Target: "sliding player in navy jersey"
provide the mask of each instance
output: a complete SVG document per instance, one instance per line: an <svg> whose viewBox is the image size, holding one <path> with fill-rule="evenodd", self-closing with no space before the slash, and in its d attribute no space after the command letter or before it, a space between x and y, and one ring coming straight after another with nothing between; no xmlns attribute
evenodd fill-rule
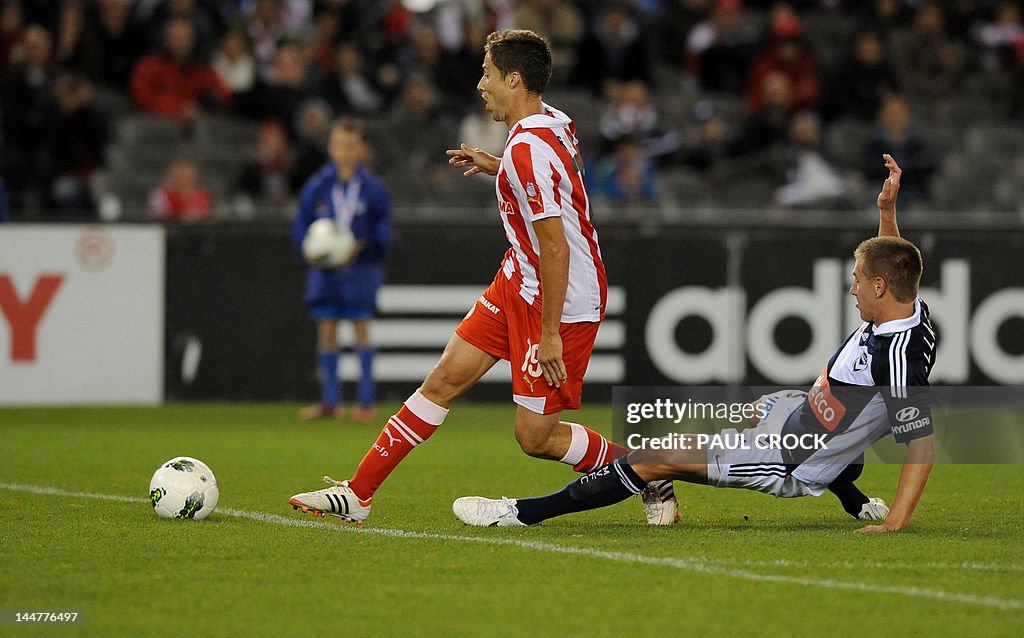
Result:
<svg viewBox="0 0 1024 638"><path fill-rule="evenodd" d="M686 435L690 448L655 452L638 450L588 474L558 492L544 497L517 499L460 498L452 505L456 516L466 524L484 526L528 526L556 516L611 505L640 492L650 480L678 480L714 486L752 489L780 497L819 496L833 484L849 483L848 468L859 461L868 446L889 433L908 447L892 508L879 524L865 526L858 531L875 532L899 530L908 524L925 487L935 456L930 409L926 390L937 344L926 304L917 296L923 261L917 247L900 237L894 210L902 171L890 155L883 155L889 174L877 199L880 215L878 236L861 243L855 251L854 281L850 289L864 323L848 337L826 364L809 392L783 391L763 399L767 411L755 427L739 432L727 430L722 433L737 436L740 444L698 446L696 435ZM821 442L811 447L759 446L753 443L774 437Z"/></svg>

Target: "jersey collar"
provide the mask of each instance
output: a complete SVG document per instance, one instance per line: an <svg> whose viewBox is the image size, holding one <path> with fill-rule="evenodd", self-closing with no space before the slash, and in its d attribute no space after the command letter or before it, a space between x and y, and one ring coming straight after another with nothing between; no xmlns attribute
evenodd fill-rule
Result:
<svg viewBox="0 0 1024 638"><path fill-rule="evenodd" d="M874 335L885 336L908 330L919 324L921 320L921 299L915 299L914 312L910 317L885 322L874 327L872 331Z"/></svg>
<svg viewBox="0 0 1024 638"><path fill-rule="evenodd" d="M510 130L510 137L519 130L523 129L540 128L559 128L569 126L572 122L570 118L563 112L547 104L542 102L543 113L536 114L528 116L518 121Z"/></svg>

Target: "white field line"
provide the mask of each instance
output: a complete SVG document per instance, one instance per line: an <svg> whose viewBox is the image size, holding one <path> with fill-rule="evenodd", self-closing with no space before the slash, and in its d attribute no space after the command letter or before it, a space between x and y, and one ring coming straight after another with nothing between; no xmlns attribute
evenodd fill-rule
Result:
<svg viewBox="0 0 1024 638"><path fill-rule="evenodd" d="M916 587L895 586L862 582L807 578L757 572L726 566L701 558L656 557L633 553L601 550L593 548L568 546L512 538L487 536L479 537L419 532L389 528L362 527L345 524L333 524L315 519L291 517L219 507L216 512L221 515L292 527L322 529L337 532L354 533L399 538L441 540L513 547L551 553L585 556L623 562L667 567L752 581L799 585L808 587L890 594L952 602L1009 610L1024 610L1024 601L983 596ZM82 498L134 503L148 503L145 498L63 490L56 488L18 484L0 483L0 489L69 498ZM780 561L751 561L750 565L783 567L798 566L826 566L827 564ZM984 568L984 564L967 563L957 564L945 564L950 568L975 569ZM928 569L942 564L901 564L900 568L915 569ZM892 564L878 563L879 567L894 568ZM849 563L850 566L861 567L866 564ZM848 563L832 563L842 567Z"/></svg>
<svg viewBox="0 0 1024 638"><path fill-rule="evenodd" d="M825 568L858 569L901 571L924 570L955 570L1005 572L1024 572L1024 565L1018 564L983 563L966 561L957 563L946 563L936 562L914 563L881 562L863 561L804 561L784 559L766 560L742 560L703 558L704 562L739 565L746 567L767 567L800 568L816 567Z"/></svg>

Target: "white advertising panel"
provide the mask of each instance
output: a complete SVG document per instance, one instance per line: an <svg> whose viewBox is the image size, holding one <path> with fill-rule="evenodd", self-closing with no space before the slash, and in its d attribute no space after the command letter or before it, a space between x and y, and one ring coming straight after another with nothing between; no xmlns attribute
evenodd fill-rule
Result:
<svg viewBox="0 0 1024 638"><path fill-rule="evenodd" d="M165 241L163 228L72 225L38 225L0 224L0 405L144 403L160 403L163 395L163 362Z"/></svg>

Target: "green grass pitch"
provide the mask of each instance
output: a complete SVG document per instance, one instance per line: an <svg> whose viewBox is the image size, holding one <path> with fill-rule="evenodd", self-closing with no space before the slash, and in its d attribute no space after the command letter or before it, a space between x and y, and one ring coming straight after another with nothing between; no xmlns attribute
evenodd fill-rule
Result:
<svg viewBox="0 0 1024 638"><path fill-rule="evenodd" d="M1018 636L1024 623L1024 474L1020 466L937 465L910 529L897 534L861 536L833 497L778 500L759 494L677 483L684 521L673 528L648 528L638 499L525 529L463 527L450 512L451 500L466 494L522 496L553 492L575 477L566 466L524 457L511 434L512 406L460 403L432 440L415 451L378 492L370 521L362 528L294 513L286 502L291 493L320 488L323 473L346 479L380 429L380 424L296 423L293 405L174 404L158 408L0 409L0 610L75 609L84 613L84 623L72 626L0 626L1 634L124 636L194 635L527 636L883 635ZM212 466L222 491L218 510L206 521L160 521L146 502L149 478L160 463L176 455L193 455ZM876 465L867 468L859 484L869 493L892 501L900 467ZM608 432L610 408L597 405L571 416ZM55 489L44 494L20 486Z"/></svg>

